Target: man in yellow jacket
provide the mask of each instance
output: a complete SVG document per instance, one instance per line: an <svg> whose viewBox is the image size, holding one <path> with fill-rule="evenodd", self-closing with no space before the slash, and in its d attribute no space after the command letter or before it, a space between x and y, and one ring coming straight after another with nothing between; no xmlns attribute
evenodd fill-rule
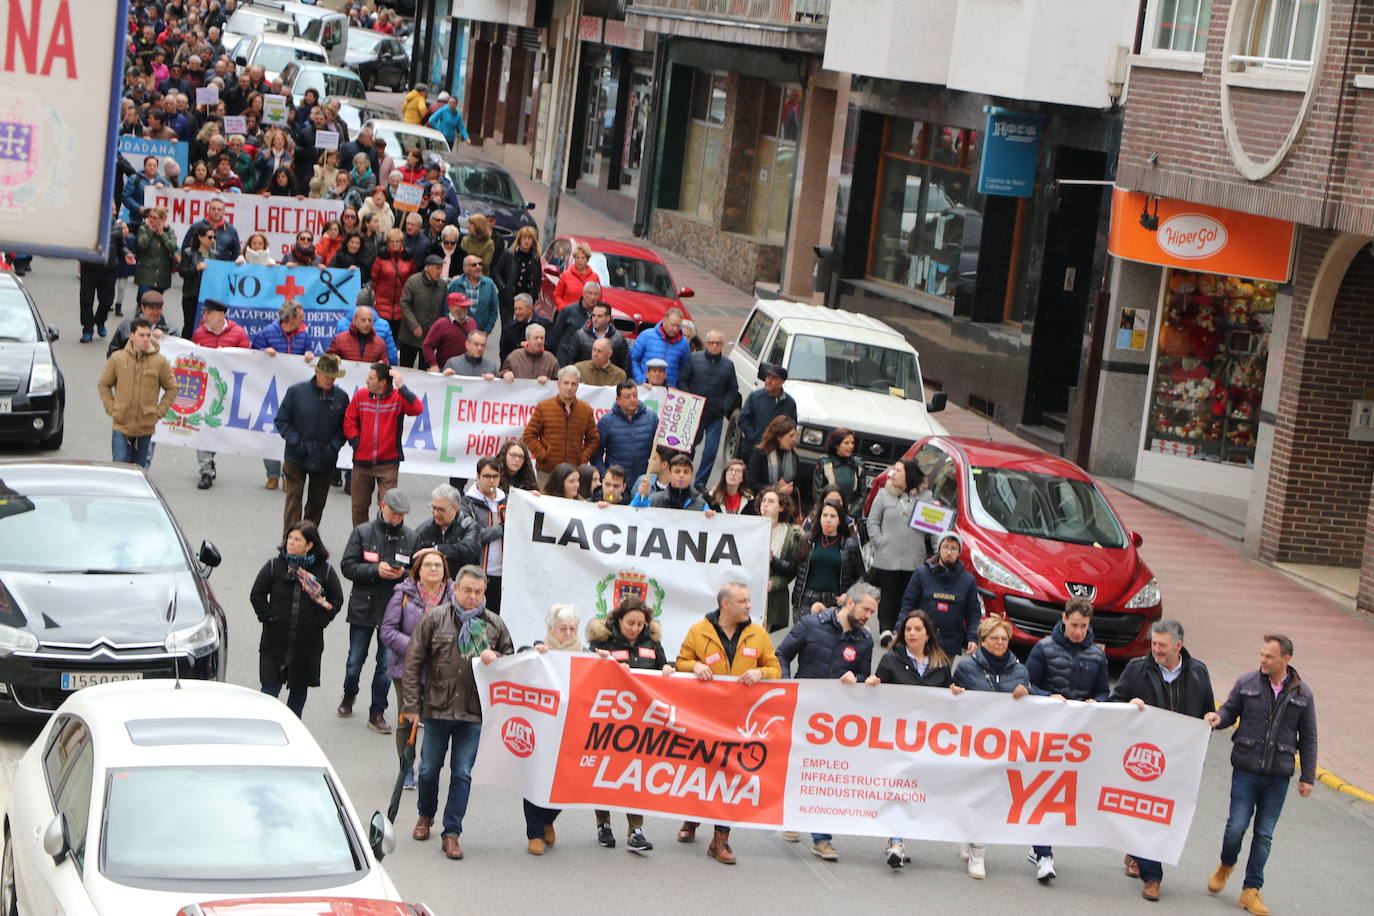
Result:
<svg viewBox="0 0 1374 916"><path fill-rule="evenodd" d="M764 679L780 679L782 670L766 628L750 620L751 602L747 585L731 583L724 586L717 595L718 609L695 623L684 638L675 665L676 671L693 673L699 681L710 681L717 675L737 676L740 684L749 687ZM737 861L729 845L729 827L716 825L707 854L723 864L733 865ZM698 822L685 821L677 835L678 842L694 842Z"/></svg>
<svg viewBox="0 0 1374 916"><path fill-rule="evenodd" d="M170 408L179 391L170 363L159 352L159 347L152 335L152 326L147 318L137 317L130 324L130 338L125 347L110 356L98 382L98 389L105 411L113 420L112 461L137 464L147 470L152 460L153 447L151 439L157 423Z"/></svg>
<svg viewBox="0 0 1374 916"><path fill-rule="evenodd" d="M423 123L423 119L428 110L427 94L428 86L424 83L417 83L413 89L404 97L402 109L402 118L404 122L418 125Z"/></svg>

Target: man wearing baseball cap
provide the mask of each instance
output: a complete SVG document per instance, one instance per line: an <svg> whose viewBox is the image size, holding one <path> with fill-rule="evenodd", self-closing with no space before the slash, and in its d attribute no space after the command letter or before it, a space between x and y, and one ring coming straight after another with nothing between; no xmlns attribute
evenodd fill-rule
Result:
<svg viewBox="0 0 1374 916"><path fill-rule="evenodd" d="M285 441L283 467L285 502L283 524L285 530L303 518L319 526L340 451L344 443L343 421L349 402L348 396L335 382L346 374L336 353L325 353L316 360L314 378L294 384L287 389L274 421L275 428Z"/></svg>
<svg viewBox="0 0 1374 916"><path fill-rule="evenodd" d="M468 335L478 330L475 321L468 313L470 301L463 292L448 292L446 299L448 310L447 317L439 319L432 324L422 344L422 355L426 366L431 373L439 373L448 360L465 353Z"/></svg>

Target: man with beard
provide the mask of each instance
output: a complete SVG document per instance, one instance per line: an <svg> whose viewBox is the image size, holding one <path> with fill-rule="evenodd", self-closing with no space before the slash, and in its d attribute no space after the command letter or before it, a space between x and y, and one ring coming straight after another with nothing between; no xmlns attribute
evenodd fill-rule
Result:
<svg viewBox="0 0 1374 916"><path fill-rule="evenodd" d="M935 636L942 648L952 659L964 652L971 653L978 647L977 632L981 611L975 578L965 568L961 560L962 540L956 532L950 531L940 536L937 552L913 572L902 598L899 616L905 616L912 608L920 608L930 615L936 626Z"/></svg>

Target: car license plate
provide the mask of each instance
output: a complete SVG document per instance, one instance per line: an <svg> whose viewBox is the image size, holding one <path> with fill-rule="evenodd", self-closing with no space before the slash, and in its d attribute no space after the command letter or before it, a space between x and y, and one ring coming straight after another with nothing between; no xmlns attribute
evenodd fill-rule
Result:
<svg viewBox="0 0 1374 916"><path fill-rule="evenodd" d="M13 402L11 397L0 397L0 414L7 413L11 413L13 409Z"/></svg>
<svg viewBox="0 0 1374 916"><path fill-rule="evenodd" d="M68 691L74 691L90 686L101 684L143 679L143 672L64 672L61 677L61 689Z"/></svg>

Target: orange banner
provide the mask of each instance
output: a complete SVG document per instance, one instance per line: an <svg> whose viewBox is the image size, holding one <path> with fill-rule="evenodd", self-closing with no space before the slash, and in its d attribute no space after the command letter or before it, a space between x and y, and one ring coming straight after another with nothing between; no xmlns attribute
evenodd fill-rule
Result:
<svg viewBox="0 0 1374 916"><path fill-rule="evenodd" d="M1289 276L1295 225L1287 221L1113 188L1109 249L1112 255L1126 260L1252 279L1286 282Z"/></svg>

